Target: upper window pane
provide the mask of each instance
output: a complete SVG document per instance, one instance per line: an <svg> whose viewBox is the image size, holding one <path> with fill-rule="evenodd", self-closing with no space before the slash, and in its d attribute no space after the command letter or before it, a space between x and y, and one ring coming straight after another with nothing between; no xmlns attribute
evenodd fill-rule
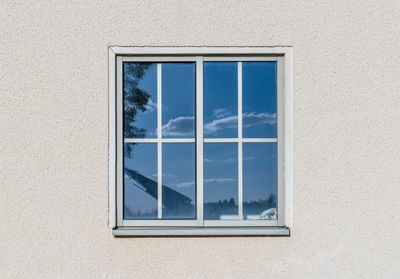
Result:
<svg viewBox="0 0 400 279"><path fill-rule="evenodd" d="M162 63L162 113L162 136L166 138L193 138L195 134L195 119L194 114L195 108L195 63Z"/></svg>
<svg viewBox="0 0 400 279"><path fill-rule="evenodd" d="M237 114L238 110L237 73L237 62L204 62L204 77L203 75L204 84L204 138L234 138L238 136L238 126Z"/></svg>
<svg viewBox="0 0 400 279"><path fill-rule="evenodd" d="M275 138L277 134L277 114L276 116L277 108L276 90L277 92L276 62L242 62L243 81L242 90L243 108L243 137L248 138Z"/></svg>
<svg viewBox="0 0 400 279"><path fill-rule="evenodd" d="M124 138L156 138L157 120L157 65L153 63L131 63L125 62L123 65L123 84L124 106Z"/></svg>

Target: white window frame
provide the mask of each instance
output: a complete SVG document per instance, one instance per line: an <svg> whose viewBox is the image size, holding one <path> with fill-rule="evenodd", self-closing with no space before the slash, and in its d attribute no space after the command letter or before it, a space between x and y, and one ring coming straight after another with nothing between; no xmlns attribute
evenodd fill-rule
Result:
<svg viewBox="0 0 400 279"><path fill-rule="evenodd" d="M292 173L293 169L292 152L293 147L292 130L292 47L246 47L241 48L221 47L206 48L188 47L109 47L109 219L109 227L113 228L113 235L119 236L184 235L289 235L292 224L292 186L293 180ZM123 159L123 142L153 142L158 144L158 172L161 172L161 147L163 142L196 142L196 177L197 191L196 196L197 216L196 220L122 220L123 202L122 185L123 173L122 169ZM243 220L242 211L243 186L242 181L242 160L238 160L238 171L239 191L238 196L239 220L203 220L203 187L198 185L203 185L203 144L212 142L238 142L238 157L241 158L242 142L278 142L278 220ZM122 62L160 62L157 66L157 88L158 100L161 99L161 63L171 61L188 61L196 63L196 139L161 139L160 132L156 139L123 139L122 130L123 121L122 116ZM242 61L277 61L278 69L277 77L278 129L277 138L250 139L242 137L242 97L241 79ZM238 61L238 138L222 139L203 138L203 61ZM161 114L158 110L158 127L161 127ZM162 181L158 178L158 189L162 188ZM158 198L158 209L162 206Z"/></svg>

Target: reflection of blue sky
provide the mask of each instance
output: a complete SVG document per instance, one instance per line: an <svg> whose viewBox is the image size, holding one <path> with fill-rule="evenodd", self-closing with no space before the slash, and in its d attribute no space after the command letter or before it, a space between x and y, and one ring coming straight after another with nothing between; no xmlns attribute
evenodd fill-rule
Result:
<svg viewBox="0 0 400 279"><path fill-rule="evenodd" d="M237 62L204 62L204 137L237 137ZM276 137L276 62L243 62L243 137ZM175 138L186 137L194 137L195 123L194 113L195 109L195 63L162 63L163 121L163 137ZM145 112L137 112L135 127L147 129L146 137L156 137L157 115L157 69L156 64L152 64L141 81L137 85L151 95Z"/></svg>
<svg viewBox="0 0 400 279"><path fill-rule="evenodd" d="M272 193L276 198L277 192L277 143L243 143L243 191L244 211L244 215L249 214L260 214L265 210L270 208L261 207L255 208L246 207L246 202L256 202L260 200L267 200Z"/></svg>
<svg viewBox="0 0 400 279"><path fill-rule="evenodd" d="M276 137L276 62L242 62L243 81L242 88L243 112L243 136L260 138L265 137Z"/></svg>
<svg viewBox="0 0 400 279"><path fill-rule="evenodd" d="M140 190L140 185L136 184L132 179L125 175L124 180L124 215L126 219L157 218L157 200L141 189ZM157 173L157 144L149 143L130 145L133 146L133 156L131 159L125 155L124 163L125 167L134 170L143 175L157 182L157 177L152 177L152 174Z"/></svg>
<svg viewBox="0 0 400 279"><path fill-rule="evenodd" d="M237 137L237 93L237 62L204 62L203 76L204 86L204 110L204 131L205 137Z"/></svg>
<svg viewBox="0 0 400 279"><path fill-rule="evenodd" d="M162 66L162 113L163 137L194 137L195 131L194 121L195 101L195 63L163 63Z"/></svg>
<svg viewBox="0 0 400 279"><path fill-rule="evenodd" d="M146 71L142 80L138 80L138 88L142 89L151 96L146 106L146 111L144 112L138 111L135 120L135 127L140 128L146 129L146 137L154 138L157 135L153 132L157 129L157 64L152 64ZM131 76L125 75L123 79L130 79L134 80L137 79L136 76ZM123 63L124 67L134 64L141 64L139 63Z"/></svg>
<svg viewBox="0 0 400 279"><path fill-rule="evenodd" d="M210 217L212 214L207 211L207 203L215 203L221 201L233 199L236 205L237 203L238 188L237 177L237 170L238 166L237 161L237 143L210 143L208 144L204 144L204 156L205 160L204 169L204 191L205 213L205 218L207 219L212 218L213 219L217 216ZM221 210L218 214L231 214L231 211L227 212ZM237 205L236 208L236 215L237 213Z"/></svg>
<svg viewBox="0 0 400 279"><path fill-rule="evenodd" d="M195 205L196 198L195 197L196 190L195 185L195 143L165 143L163 146L163 164L163 185L164 185L184 195L192 200L192 205ZM178 207L175 212L171 213L163 212L163 217L172 218L194 217L194 208L193 206L189 212L186 208L180 210Z"/></svg>

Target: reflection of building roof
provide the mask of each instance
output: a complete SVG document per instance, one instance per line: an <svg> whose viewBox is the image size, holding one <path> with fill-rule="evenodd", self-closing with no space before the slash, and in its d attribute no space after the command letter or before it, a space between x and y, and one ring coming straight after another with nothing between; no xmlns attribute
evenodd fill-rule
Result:
<svg viewBox="0 0 400 279"><path fill-rule="evenodd" d="M137 172L137 171L126 168L124 168L127 175L133 180L133 184L157 200L157 191L158 187L157 182ZM163 192L163 197L162 202L164 207L171 208L175 208L178 206L185 206L191 204L191 199L184 195L164 185L163 186L162 190Z"/></svg>

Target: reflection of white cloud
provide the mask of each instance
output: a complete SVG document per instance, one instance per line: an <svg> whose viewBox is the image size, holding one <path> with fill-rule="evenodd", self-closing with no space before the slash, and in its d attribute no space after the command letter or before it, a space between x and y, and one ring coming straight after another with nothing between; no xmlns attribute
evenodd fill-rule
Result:
<svg viewBox="0 0 400 279"><path fill-rule="evenodd" d="M175 184L174 186L181 188L185 188L194 186L195 184L195 182L194 181L191 181L187 182L183 182Z"/></svg>
<svg viewBox="0 0 400 279"><path fill-rule="evenodd" d="M252 156L248 156L250 157L243 157L243 160L248 161L253 160L256 158Z"/></svg>
<svg viewBox="0 0 400 279"><path fill-rule="evenodd" d="M180 116L174 119L170 119L168 123L162 126L163 135L166 136L181 136L179 137L185 136L190 137L194 136L195 118L192 116ZM211 134L219 131L220 130L228 129L237 128L237 116L225 116L230 114L226 109L215 109L213 115L216 119L204 125L204 134ZM276 113L259 113L252 112L248 113L243 113L243 127L247 128L250 127L265 124L272 125L276 124Z"/></svg>
<svg viewBox="0 0 400 279"><path fill-rule="evenodd" d="M235 158L227 158L223 161L230 163L231 162L235 162L238 160Z"/></svg>
<svg viewBox="0 0 400 279"><path fill-rule="evenodd" d="M162 130L164 136L194 136L194 117L185 117L181 116L174 119L171 119L167 124L163 125Z"/></svg>
<svg viewBox="0 0 400 279"><path fill-rule="evenodd" d="M204 183L221 183L234 182L237 180L233 178L213 178L211 179L206 179L205 178ZM192 187L195 185L195 181L187 181L189 182L184 182L178 183L172 186L174 186L179 188L183 188Z"/></svg>
<svg viewBox="0 0 400 279"><path fill-rule="evenodd" d="M276 113L259 113L252 112L248 113L243 113L243 127L247 128L250 127L265 124L273 125L276 124ZM237 128L237 116L227 116L227 117L216 119L211 122L204 125L204 133L208 134L216 132L220 130L227 129Z"/></svg>
<svg viewBox="0 0 400 279"><path fill-rule="evenodd" d="M161 177L176 178L177 176L177 175L169 173L165 173L161 175L163 176ZM158 177L158 175L159 174L155 173L150 176L154 177Z"/></svg>
<svg viewBox="0 0 400 279"><path fill-rule="evenodd" d="M272 125L276 124L276 113L260 113L258 114L254 112L249 112L251 113L244 113L243 116L243 126L246 127L250 127L263 124L267 124Z"/></svg>
<svg viewBox="0 0 400 279"><path fill-rule="evenodd" d="M146 111L144 112L152 112L156 110L157 110L157 103L152 102L151 98L150 100L149 98L148 101L146 105L145 104Z"/></svg>
<svg viewBox="0 0 400 279"><path fill-rule="evenodd" d="M204 133L209 134L214 133L218 131L223 129L236 128L237 126L237 116L229 116L224 118L213 120L212 122L204 124Z"/></svg>
<svg viewBox="0 0 400 279"><path fill-rule="evenodd" d="M213 117L217 119L218 119L230 116L231 114L229 110L227 109L222 108L218 108L213 111Z"/></svg>
<svg viewBox="0 0 400 279"><path fill-rule="evenodd" d="M207 163L212 161L212 160L205 158L204 157L204 162L208 162Z"/></svg>
<svg viewBox="0 0 400 279"><path fill-rule="evenodd" d="M233 182L237 180L233 178L213 178L211 179L206 179L205 178L204 183L220 183Z"/></svg>

